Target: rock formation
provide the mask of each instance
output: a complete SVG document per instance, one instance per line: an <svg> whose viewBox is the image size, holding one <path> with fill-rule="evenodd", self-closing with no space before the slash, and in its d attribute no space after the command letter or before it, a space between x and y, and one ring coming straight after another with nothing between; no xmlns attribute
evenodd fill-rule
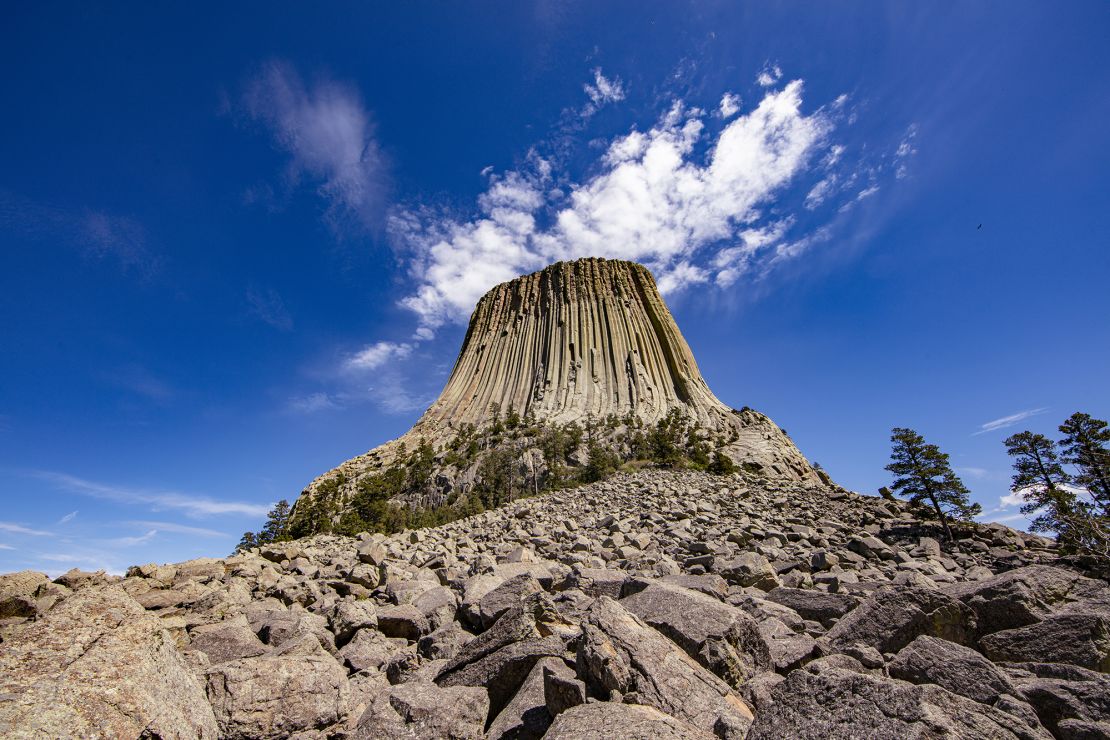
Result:
<svg viewBox="0 0 1110 740"><path fill-rule="evenodd" d="M325 738L493 739L958 737L965 738L1092 738L1110 735L1110 585L1073 570L1049 541L996 525L960 524L955 542L939 543L940 525L907 503L862 496L834 486L754 475L651 470L523 500L436 528L349 537L329 535L267 545L226 558L132 567L124 578L72 571L55 580L27 572L0 576L0 735L6 737Z"/></svg>
<svg viewBox="0 0 1110 740"><path fill-rule="evenodd" d="M717 399L700 373L694 357L645 266L630 262L590 258L560 263L497 286L481 298L471 318L463 345L445 389L409 432L320 476L301 494L306 503L322 496L338 496L346 502L362 477L378 473L424 442L433 445L437 454L428 486L409 502L436 505L473 482L479 457L461 464L448 461L444 448L463 430L472 427L483 440L496 416L514 413L539 426L607 421L604 440L621 455L631 454L619 444L631 424L653 426L670 413L677 413L732 461L775 478L818 481L818 475L782 430L765 416L747 408L734 410ZM544 459L526 443L517 454L537 458L529 463L539 477L544 474ZM321 484L342 480L334 492Z"/></svg>

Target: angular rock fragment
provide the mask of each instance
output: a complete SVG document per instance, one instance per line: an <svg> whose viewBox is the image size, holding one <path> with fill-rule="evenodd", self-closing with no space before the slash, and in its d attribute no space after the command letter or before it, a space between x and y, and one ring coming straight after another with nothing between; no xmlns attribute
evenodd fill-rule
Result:
<svg viewBox="0 0 1110 740"><path fill-rule="evenodd" d="M1110 616L1077 613L1055 615L1040 622L1023 627L996 632L982 637L980 643L985 654L994 662L1020 662L1067 663L1105 673L1110 672Z"/></svg>
<svg viewBox="0 0 1110 740"><path fill-rule="evenodd" d="M982 703L993 704L1004 694L1016 694L1015 688L1003 672L974 650L943 640L923 635L917 638L899 652L887 667L890 677L918 684L932 683L955 693Z"/></svg>
<svg viewBox="0 0 1110 740"><path fill-rule="evenodd" d="M915 587L896 588L888 587L873 595L838 621L824 637L837 651L856 644L873 647L882 653L896 652L923 634L963 644L972 644L975 631L975 616L971 609L952 597L936 591Z"/></svg>
<svg viewBox="0 0 1110 740"><path fill-rule="evenodd" d="M612 740L617 737L626 740L712 740L715 736L690 723L666 714L655 707L611 702L597 702L578 706L560 714L555 720L547 734L543 736L545 740Z"/></svg>

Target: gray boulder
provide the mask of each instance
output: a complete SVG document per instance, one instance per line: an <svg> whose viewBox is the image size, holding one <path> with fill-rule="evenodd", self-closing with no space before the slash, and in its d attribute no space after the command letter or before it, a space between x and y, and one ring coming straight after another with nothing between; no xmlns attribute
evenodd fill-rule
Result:
<svg viewBox="0 0 1110 740"><path fill-rule="evenodd" d="M803 740L854 740L858 738L945 738L982 739L1019 738L1023 740L1048 740L1051 736L1042 729L1031 727L1021 720L998 709L975 702L932 685L918 686L904 682L836 668L826 668L818 673L797 669L772 691L772 704L758 714L747 740L777 740L784 738Z"/></svg>
<svg viewBox="0 0 1110 740"><path fill-rule="evenodd" d="M994 662L1020 662L1067 663L1105 673L1110 671L1110 617L1096 614L1060 614L1024 627L1005 630L986 635L979 640L985 654Z"/></svg>
<svg viewBox="0 0 1110 740"><path fill-rule="evenodd" d="M1056 611L1070 604L1090 600L1106 601L1110 596L1110 588L1105 583L1081 576L1072 571L1045 565L1035 565L1006 572L985 580L951 585L945 588L945 592L961 600L976 611L979 631L984 634L1026 626L1044 620Z"/></svg>
<svg viewBox="0 0 1110 740"><path fill-rule="evenodd" d="M687 722L666 714L654 707L611 702L597 702L578 706L560 714L553 723L543 740L611 740L616 737L625 740L712 740L715 736Z"/></svg>
<svg viewBox="0 0 1110 740"><path fill-rule="evenodd" d="M258 656L268 651L267 646L260 641L244 615L238 615L218 623L196 627L190 633L190 648L204 652L210 663L214 664L247 657Z"/></svg>
<svg viewBox="0 0 1110 740"><path fill-rule="evenodd" d="M23 626L15 639L5 639L0 648L0 736L17 738L48 737L119 737L216 738L218 729L203 689L158 619L149 615L118 586L92 587L86 586L37 621Z"/></svg>
<svg viewBox="0 0 1110 740"><path fill-rule="evenodd" d="M528 573L524 573L507 580L483 596L479 601L478 608L480 621L483 629L488 629L504 613L521 602L525 597L543 590L537 580Z"/></svg>
<svg viewBox="0 0 1110 740"><path fill-rule="evenodd" d="M373 603L365 600L338 601L328 615L328 624L335 637L335 643L339 646L346 644L360 629L377 627L377 609Z"/></svg>
<svg viewBox="0 0 1110 740"><path fill-rule="evenodd" d="M648 705L723 738L742 738L752 720L752 713L746 703L725 683L702 667L674 644L616 601L604 596L591 605L577 651L578 673L595 695L608 696L615 691L622 695L626 702Z"/></svg>
<svg viewBox="0 0 1110 740"><path fill-rule="evenodd" d="M35 616L38 612L36 593L39 588L50 582L47 576L38 572L26 570L0 575L0 619L7 618L27 618Z"/></svg>
<svg viewBox="0 0 1110 740"><path fill-rule="evenodd" d="M886 666L891 677L917 684L931 683L955 693L982 703L993 704L1004 694L1015 695L1016 690L1005 674L980 654L969 648L936 638L924 635L917 638L898 653L894 660Z"/></svg>
<svg viewBox="0 0 1110 740"><path fill-rule="evenodd" d="M1047 678L1037 678L1020 684L1020 696L1033 707L1041 723L1051 731L1061 737L1082 735L1073 724L1070 732L1062 724L1068 721L1101 724L1105 737L1110 735L1110 677L1100 675L1090 680L1075 681Z"/></svg>
<svg viewBox="0 0 1110 740"><path fill-rule="evenodd" d="M377 627L385 636L403 638L410 641L417 641L422 636L432 631L428 620L420 610L411 604L386 607L380 610L377 615Z"/></svg>
<svg viewBox="0 0 1110 740"><path fill-rule="evenodd" d="M551 724L553 717L547 706L545 687L545 671L553 672L557 675L573 679L574 671L568 667L565 661L559 658L543 658L536 663L512 699L490 724L487 735L490 740L532 740L542 737Z"/></svg>
<svg viewBox="0 0 1110 740"><path fill-rule="evenodd" d="M755 587L765 591L770 591L780 585L774 569L766 558L754 552L742 552L736 557L720 564L719 569L720 574L729 582L744 587Z"/></svg>
<svg viewBox="0 0 1110 740"><path fill-rule="evenodd" d="M860 601L857 597L845 594L824 592L820 590L779 587L768 592L765 599L790 608L805 619L817 621L827 626L843 616L859 605Z"/></svg>
<svg viewBox="0 0 1110 740"><path fill-rule="evenodd" d="M732 686L737 687L760 671L771 669L771 654L755 620L742 610L700 593L678 586L656 583L621 601L621 605L676 643L689 655Z"/></svg>
<svg viewBox="0 0 1110 740"><path fill-rule="evenodd" d="M273 654L236 660L214 666L206 672L208 697L219 724L221 738L282 738L299 731L324 728L339 722L348 713L349 691L346 671L322 647L314 636L306 634L287 642Z"/></svg>
<svg viewBox="0 0 1110 740"><path fill-rule="evenodd" d="M833 649L840 652L851 645L863 645L873 647L882 653L896 652L921 635L928 635L963 644L972 644L975 632L975 617L971 609L951 596L934 590L916 587L902 588L884 588L843 617L824 636Z"/></svg>
<svg viewBox="0 0 1110 740"><path fill-rule="evenodd" d="M428 681L413 680L390 688L379 695L358 720L355 730L347 736L353 740L377 740L384 737L417 740L479 740L485 737L483 731L488 710L488 699L483 689L468 687L442 688Z"/></svg>

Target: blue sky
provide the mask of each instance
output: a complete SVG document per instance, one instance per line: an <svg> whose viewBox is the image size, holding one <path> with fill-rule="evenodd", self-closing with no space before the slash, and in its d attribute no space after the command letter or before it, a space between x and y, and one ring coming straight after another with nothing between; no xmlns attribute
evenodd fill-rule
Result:
<svg viewBox="0 0 1110 740"><path fill-rule="evenodd" d="M0 447L0 571L31 568L53 572L226 554L277 498L292 498L317 474L406 430L444 384L474 301L489 286L557 259L591 255L636 259L652 266L711 386L723 401L765 411L842 484L867 493L886 483L890 427L912 426L945 449L991 518L1018 524L1002 438L1024 428L1050 433L1073 410L1108 416L1110 172L1110 6L1104 2L1038 3L1009 1L928 4L667 2L416 3L317 10L303 4L147 6L37 4L11 11L0 33L4 111L0 124Z"/></svg>

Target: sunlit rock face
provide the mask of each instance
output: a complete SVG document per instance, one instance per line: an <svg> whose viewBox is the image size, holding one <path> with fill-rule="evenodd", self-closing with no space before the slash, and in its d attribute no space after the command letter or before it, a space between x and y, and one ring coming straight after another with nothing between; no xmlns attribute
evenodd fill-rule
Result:
<svg viewBox="0 0 1110 740"><path fill-rule="evenodd" d="M471 424L481 432L492 423L495 412L503 416L511 411L540 424L591 423L615 417L623 424L633 416L650 426L675 410L717 440L715 447L737 464L772 478L816 481L819 477L788 437L770 419L748 408L736 410L719 401L702 376L692 352L665 303L648 268L632 262L591 258L559 263L495 287L481 298L470 320L465 340L445 389L409 432L327 472L305 489L310 496L320 483L339 474L348 482L392 464L401 449L410 451L423 440L438 447L450 442L461 429ZM465 471L438 470L440 480L450 486Z"/></svg>

